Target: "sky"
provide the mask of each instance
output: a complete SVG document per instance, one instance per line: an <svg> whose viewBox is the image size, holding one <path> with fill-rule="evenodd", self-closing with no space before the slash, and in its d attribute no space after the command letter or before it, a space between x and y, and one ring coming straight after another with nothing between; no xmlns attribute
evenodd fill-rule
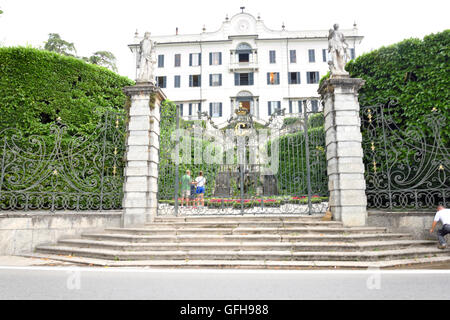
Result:
<svg viewBox="0 0 450 320"><path fill-rule="evenodd" d="M269 29L280 30L283 22L288 30L329 30L334 23L339 23L341 29L350 29L356 21L360 33L364 38L359 53L366 52L412 37L418 38L450 28L450 0L371 0L345 0L337 1L327 0L307 1L277 0L273 1L259 0L146 0L128 0L124 1L108 0L0 0L0 9L4 11L0 18L0 46L22 46L43 47L49 33L59 33L62 39L74 43L79 56L89 56L96 51L104 50L113 52L117 59L118 72L133 79L135 74L133 56L127 45L131 43L137 29L142 36L145 31L149 31L154 35L166 35L173 34L178 26L180 34L200 33L204 25L209 32L219 29L227 14L231 17L240 11L240 6L246 6L245 11L261 18Z"/></svg>

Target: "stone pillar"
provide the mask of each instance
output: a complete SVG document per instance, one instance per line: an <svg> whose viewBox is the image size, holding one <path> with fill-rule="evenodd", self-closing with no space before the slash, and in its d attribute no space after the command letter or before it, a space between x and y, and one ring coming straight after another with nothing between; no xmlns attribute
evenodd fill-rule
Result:
<svg viewBox="0 0 450 320"><path fill-rule="evenodd" d="M152 222L156 215L157 205L159 149L160 117L160 104L166 98L162 91L150 83L138 83L137 85L124 88L124 92L130 97L131 102L128 107L128 116L126 150L126 158L124 174L125 178L124 185L123 213L122 226L127 227L141 225L147 222Z"/></svg>
<svg viewBox="0 0 450 320"><path fill-rule="evenodd" d="M365 80L346 77L336 77L324 81L318 91L321 95L324 103L326 152L329 192L329 203L334 219L343 222L344 226L364 226L367 222L367 200L365 192L365 187L362 142L358 96L358 92Z"/></svg>

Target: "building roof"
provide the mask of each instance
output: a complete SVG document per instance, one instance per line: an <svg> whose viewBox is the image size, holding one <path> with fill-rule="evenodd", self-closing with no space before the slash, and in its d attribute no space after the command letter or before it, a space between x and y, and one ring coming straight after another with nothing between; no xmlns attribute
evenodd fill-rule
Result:
<svg viewBox="0 0 450 320"><path fill-rule="evenodd" d="M151 36L152 40L157 44L175 44L204 42L225 41L240 37L253 37L259 40L296 39L328 39L329 30L305 30L291 31L284 28L279 30L273 30L267 27L260 18L256 18L248 12L239 12L229 19L227 17L218 30L211 32L204 31L198 34L191 34L153 35ZM364 37L358 35L358 30L356 27L352 29L341 29L340 31L349 39L356 39L360 40ZM137 45L144 37L136 34L133 43Z"/></svg>

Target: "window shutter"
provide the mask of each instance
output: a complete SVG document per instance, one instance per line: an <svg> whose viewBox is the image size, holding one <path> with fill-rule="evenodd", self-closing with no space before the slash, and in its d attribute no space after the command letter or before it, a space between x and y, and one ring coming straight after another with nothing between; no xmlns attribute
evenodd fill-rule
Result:
<svg viewBox="0 0 450 320"><path fill-rule="evenodd" d="M202 55L200 52L198 55L199 59L198 57L199 61L199 64L197 65L201 66L202 64Z"/></svg>
<svg viewBox="0 0 450 320"><path fill-rule="evenodd" d="M272 102L268 101L268 114L270 117L271 113L271 103Z"/></svg>
<svg viewBox="0 0 450 320"><path fill-rule="evenodd" d="M279 101L278 100L277 105L278 110L282 109L281 108L281 102Z"/></svg>
<svg viewBox="0 0 450 320"><path fill-rule="evenodd" d="M249 72L249 85L253 85L254 83L254 75L252 71L250 74Z"/></svg>
<svg viewBox="0 0 450 320"><path fill-rule="evenodd" d="M267 84L270 85L270 74L268 71L267 76Z"/></svg>
<svg viewBox="0 0 450 320"><path fill-rule="evenodd" d="M189 115L192 115L192 103L189 103Z"/></svg>
<svg viewBox="0 0 450 320"><path fill-rule="evenodd" d="M181 104L179 105L180 111L180 115L183 116L183 104Z"/></svg>
<svg viewBox="0 0 450 320"><path fill-rule="evenodd" d="M163 78L163 88L166 88L167 82L167 78L165 75Z"/></svg>
<svg viewBox="0 0 450 320"><path fill-rule="evenodd" d="M212 83L212 76L214 75L210 74L209 77L209 86L210 86L214 85Z"/></svg>
<svg viewBox="0 0 450 320"><path fill-rule="evenodd" d="M239 86L239 73L235 73L235 85L238 86Z"/></svg>
<svg viewBox="0 0 450 320"><path fill-rule="evenodd" d="M319 81L319 72L315 72L316 75L315 82L316 83L320 82Z"/></svg>
<svg viewBox="0 0 450 320"><path fill-rule="evenodd" d="M212 65L212 52L210 52L209 55L209 65Z"/></svg>
<svg viewBox="0 0 450 320"><path fill-rule="evenodd" d="M200 88L202 83L201 80L201 75L199 75L198 78L198 85Z"/></svg>
<svg viewBox="0 0 450 320"><path fill-rule="evenodd" d="M293 113L292 106L292 102L293 101L289 100L289 113L292 114Z"/></svg>
<svg viewBox="0 0 450 320"><path fill-rule="evenodd" d="M193 76L191 75L189 75L189 87L193 87Z"/></svg>
<svg viewBox="0 0 450 320"><path fill-rule="evenodd" d="M280 84L280 75L278 71L276 74L276 84Z"/></svg>
<svg viewBox="0 0 450 320"><path fill-rule="evenodd" d="M222 103L219 103L219 116L222 117Z"/></svg>
<svg viewBox="0 0 450 320"><path fill-rule="evenodd" d="M297 72L297 84L300 84L301 82L300 76L300 72Z"/></svg>
<svg viewBox="0 0 450 320"><path fill-rule="evenodd" d="M189 54L189 66L192 66L192 54L193 53Z"/></svg>
<svg viewBox="0 0 450 320"><path fill-rule="evenodd" d="M219 65L222 65L222 54L223 53L219 52Z"/></svg>
<svg viewBox="0 0 450 320"><path fill-rule="evenodd" d="M327 51L328 50L324 49L322 51L323 58L323 62L327 62Z"/></svg>
<svg viewBox="0 0 450 320"><path fill-rule="evenodd" d="M198 110L200 113L202 109L202 105L201 102L199 103L198 104Z"/></svg>
<svg viewBox="0 0 450 320"><path fill-rule="evenodd" d="M219 74L219 86L222 86L222 74Z"/></svg>
<svg viewBox="0 0 450 320"><path fill-rule="evenodd" d="M288 72L288 84L292 84L291 73L292 72Z"/></svg>
<svg viewBox="0 0 450 320"><path fill-rule="evenodd" d="M161 55L162 60L161 63L161 67L164 67L164 55Z"/></svg>
<svg viewBox="0 0 450 320"><path fill-rule="evenodd" d="M303 112L302 107L302 100L299 100L298 103L298 112L301 113Z"/></svg>
<svg viewBox="0 0 450 320"><path fill-rule="evenodd" d="M213 110L212 103L209 103L209 116L211 116L212 118L213 114Z"/></svg>

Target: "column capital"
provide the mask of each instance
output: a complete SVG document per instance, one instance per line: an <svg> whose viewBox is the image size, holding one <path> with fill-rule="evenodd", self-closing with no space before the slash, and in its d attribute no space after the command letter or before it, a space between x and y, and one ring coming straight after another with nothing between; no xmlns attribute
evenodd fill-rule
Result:
<svg viewBox="0 0 450 320"><path fill-rule="evenodd" d="M335 77L323 81L318 90L318 93L323 96L327 94L335 93L334 92L336 88L340 88L343 90L350 92L356 92L360 90L365 83L365 80L359 78L339 77Z"/></svg>
<svg viewBox="0 0 450 320"><path fill-rule="evenodd" d="M150 82L146 82L144 83L140 82L133 86L128 86L123 88L123 92L127 95L129 96L140 95L146 95L150 94L155 93L159 95L158 100L162 101L166 99L167 98L166 96L161 89Z"/></svg>

